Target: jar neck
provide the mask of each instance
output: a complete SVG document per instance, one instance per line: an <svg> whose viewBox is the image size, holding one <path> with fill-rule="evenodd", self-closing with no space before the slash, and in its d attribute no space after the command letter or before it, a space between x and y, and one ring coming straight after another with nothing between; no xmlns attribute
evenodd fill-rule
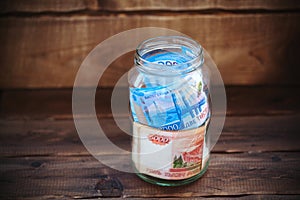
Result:
<svg viewBox="0 0 300 200"><path fill-rule="evenodd" d="M200 67L204 64L203 50L200 44L193 40L187 37L181 36L164 36L160 37L152 38L143 42L137 47L135 55L135 65L137 66L138 70L144 73L161 76L176 76L188 73L195 70Z"/></svg>

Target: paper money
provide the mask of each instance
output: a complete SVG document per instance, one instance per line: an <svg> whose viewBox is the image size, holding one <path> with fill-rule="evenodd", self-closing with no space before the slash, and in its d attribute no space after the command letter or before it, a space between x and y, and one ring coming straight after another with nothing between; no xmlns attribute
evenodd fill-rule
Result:
<svg viewBox="0 0 300 200"><path fill-rule="evenodd" d="M182 130L196 128L203 124L209 116L209 110L207 96L203 90L203 84L200 78L186 77L179 81L175 81L169 85L143 88L130 88L130 102L133 119L135 121L146 125L164 130Z"/></svg>
<svg viewBox="0 0 300 200"><path fill-rule="evenodd" d="M136 122L164 130L181 130L197 128L203 124L209 116L209 110L207 93L204 92L205 85L203 82L201 70L195 70L192 72L172 77L161 75L163 76L144 73L139 73L135 79L136 80L130 90L130 106L133 119ZM171 71L179 71L188 67L189 63L194 57L192 50L182 45L176 52L160 49L143 54L142 58L151 63L162 65L162 74L167 72L163 69L168 66Z"/></svg>

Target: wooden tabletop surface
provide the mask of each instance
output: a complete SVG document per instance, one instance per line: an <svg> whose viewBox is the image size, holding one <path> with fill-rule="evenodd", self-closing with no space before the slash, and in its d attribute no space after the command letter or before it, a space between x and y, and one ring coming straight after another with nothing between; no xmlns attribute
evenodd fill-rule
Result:
<svg viewBox="0 0 300 200"><path fill-rule="evenodd" d="M71 199L124 198L134 199L145 198L172 198L176 199L180 197L193 198L230 199L234 198L249 199L300 199L300 112L300 92L298 87L260 87L227 87L228 107L226 122L223 132L218 142L212 151L210 163L208 170L202 178L193 183L178 187L163 187L150 184L143 181L134 174L117 171L102 164L90 155L81 142L77 134L72 117L71 106L71 89L59 90L10 90L1 92L0 107L1 112L0 127L0 177L1 199ZM130 150L130 137L121 131L116 125L110 113L109 104L109 95L111 91L103 89L97 92L96 99L96 108L100 123L106 133L113 143L126 150ZM114 162L126 168L131 168L130 163L124 163L121 157ZM89 113L82 113L86 117ZM109 151L102 153L109 155Z"/></svg>

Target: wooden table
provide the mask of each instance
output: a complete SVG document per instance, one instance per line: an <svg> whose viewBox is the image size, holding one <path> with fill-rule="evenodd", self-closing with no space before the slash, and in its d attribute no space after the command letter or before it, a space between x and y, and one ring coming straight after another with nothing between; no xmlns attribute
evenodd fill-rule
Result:
<svg viewBox="0 0 300 200"><path fill-rule="evenodd" d="M133 174L116 171L102 164L90 155L82 144L75 129L71 111L71 90L12 90L2 91L0 105L1 112L0 129L0 153L1 157L0 168L1 199L94 199L102 197L135 198L196 198L229 199L233 198L250 199L300 199L300 117L299 113L300 92L298 87L227 87L228 103L228 110L224 130L218 142L212 151L211 160L208 170L202 178L191 184L179 187L162 187L146 183ZM96 107L100 122L110 139L119 146L125 149L130 149L130 138L117 128L111 116L108 101L110 100L102 97L109 96L110 90L99 90L96 97ZM130 167L130 163L123 163L119 161L124 167Z"/></svg>

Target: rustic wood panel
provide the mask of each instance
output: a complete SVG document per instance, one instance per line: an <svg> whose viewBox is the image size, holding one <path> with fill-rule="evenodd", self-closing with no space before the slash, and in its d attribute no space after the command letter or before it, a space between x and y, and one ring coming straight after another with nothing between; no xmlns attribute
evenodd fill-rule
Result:
<svg viewBox="0 0 300 200"><path fill-rule="evenodd" d="M96 191L95 187L104 175L116 178L123 186L120 196L126 198L138 197L142 198L183 197L231 197L243 195L283 194L290 194L299 195L300 187L299 181L300 175L298 168L300 161L300 153L273 153L231 154L212 154L211 161L208 170L202 179L186 186L165 188L149 184L141 180L134 174L120 172L107 168L90 156L86 157L32 157L10 158L1 158L1 164L0 168L1 176L1 194L2 198L13 197L37 197L49 195L53 195L59 198L75 198L102 197L101 193ZM131 168L130 164L124 164L120 158L117 162L127 168Z"/></svg>
<svg viewBox="0 0 300 200"><path fill-rule="evenodd" d="M19 18L9 17L0 19L0 41L2 45L0 64L1 68L0 81L0 88L51 88L72 87L76 73L81 63L90 50L103 40L119 32L133 28L148 26L155 26L169 28L180 31L199 41L210 53L217 63L226 84L248 85L255 84L282 84L299 83L298 72L299 60L297 56L299 52L300 14L296 13L284 14L276 14L192 14L158 15L128 15L90 16L54 17L48 16ZM132 65L133 55L129 53L114 62L107 70L99 83L104 87L111 87Z"/></svg>
<svg viewBox="0 0 300 200"><path fill-rule="evenodd" d="M247 199L300 199L300 172L299 119L300 121L299 108L295 102L298 101L299 95L296 88L261 87L249 88L233 87L234 90L229 90L231 104L241 104L233 109L246 109L227 117L223 132L213 151L210 164L207 173L199 180L186 186L165 188L149 184L139 179L136 175L117 171L105 166L92 157L81 143L75 129L73 121L68 116L65 120L63 112L59 112L55 119L55 114L42 109L41 112L50 113L52 117L45 119L37 115L38 111L22 110L26 115L12 117L7 107L5 112L3 105L10 106L17 105L5 102L24 96L24 102L37 98L37 102L49 99L48 104L41 104L57 111L67 105L63 103L56 107L52 105L56 98L63 99L65 93L71 94L69 90L47 92L43 90L37 91L2 91L0 100L2 116L0 124L0 199L92 199L117 197L117 198L140 199L150 198L161 199L167 198L176 199L183 197L189 199L201 198L220 199L230 199L234 198ZM100 117L100 122L112 142L124 149L130 150L130 138L116 127L112 118L107 114ZM110 156L115 156L108 147L106 151L100 152L105 158L122 165L126 169L130 169L130 164L125 162L122 156L112 160ZM253 109L262 102L270 102L270 106L264 105L265 109L262 113L253 112L250 117L246 115L249 106ZM264 94L264 98L255 98ZM115 188L111 193L112 183ZM254 95L247 99L248 95ZM265 110L268 114L264 114Z"/></svg>
<svg viewBox="0 0 300 200"><path fill-rule="evenodd" d="M226 87L227 103L227 116L253 116L257 115L262 116L285 115L290 115L300 113L300 87L274 87L270 86L252 87L238 87L228 86ZM23 118L32 119L72 119L72 89L48 89L46 90L12 90L2 91L0 98L0 117L3 119L25 119ZM96 95L95 102L97 114L100 117L111 117L111 100L112 88L102 88L97 90ZM128 88L122 88L118 90L123 98L128 97ZM119 116L125 116L129 109L125 107L119 110L120 111ZM82 104L86 103L85 92L83 89L82 94ZM81 115L88 115L88 111L83 111Z"/></svg>
<svg viewBox="0 0 300 200"><path fill-rule="evenodd" d="M175 0L171 1L165 0L131 0L127 1L119 0L86 0L82 1L78 0L28 0L24 1L20 0L2 0L0 3L0 13L21 12L66 12L85 11L87 10L94 11L151 11L155 10L172 11L191 11L212 9L233 10L249 10L253 9L268 10L292 10L299 9L300 7L299 1L295 0L245 0L237 0L233 1L227 0L196 0L198 1L190 0Z"/></svg>
<svg viewBox="0 0 300 200"><path fill-rule="evenodd" d="M217 9L230 10L246 10L255 9L278 10L284 10L295 9L300 8L300 5L298 1L294 0L285 1L279 0L274 1L270 0L257 0L253 1L249 0L244 1L242 0L235 1L225 0L195 0L197 1L189 0L178 0L172 1L164 0L160 1L156 0L149 0L151 1L144 0L140 1L138 0L128 1L116 0L112 1L108 0L99 1L100 6L102 6L105 10L118 11L124 11L158 10L170 10L174 11L195 10Z"/></svg>
<svg viewBox="0 0 300 200"><path fill-rule="evenodd" d="M81 143L72 120L61 120L55 121L51 120L28 120L0 120L0 152L2 156L11 157L18 156L40 156L55 155L60 156L83 155L88 155L88 153ZM261 152L280 151L300 151L299 141L300 137L298 133L300 130L298 124L300 116L283 116L265 117L262 116L258 117L227 117L224 129L219 141L212 152L226 153ZM102 128L111 141L125 150L130 150L130 137L119 129L112 118L99 119ZM123 124L126 120L121 120ZM110 152L101 152L108 154Z"/></svg>
<svg viewBox="0 0 300 200"><path fill-rule="evenodd" d="M215 197L213 197L213 194L212 196L200 197L194 198L196 197L184 197L184 199L192 200L199 199L203 199L208 198L212 200L229 200L233 198L237 198L243 200L259 200L263 199L282 200L298 200L300 196L300 195L238 195L219 197L221 196ZM25 200L42 200L51 198L52 199L62 199L60 198L69 199L75 199L71 197L50 195L51 196L42 196L36 197L22 198ZM140 200L144 198L137 197L135 198L129 198L132 200ZM177 198L167 197L170 200L178 200L178 196ZM157 199L161 200L162 199L167 199L165 198L150 198L150 197L146 199ZM102 197L100 197L92 197L89 199L98 199Z"/></svg>
<svg viewBox="0 0 300 200"><path fill-rule="evenodd" d="M72 12L85 10L89 9L94 10L96 10L98 6L97 0L40 0L28 0L24 1L16 0L5 0L0 2L0 13L19 12L47 12L51 11L60 12Z"/></svg>
<svg viewBox="0 0 300 200"><path fill-rule="evenodd" d="M63 121L26 120L18 121L1 121L0 130L1 135L0 180L1 191L0 197L6 199L19 197L31 199L42 199L51 198L55 199L90 198L104 197L95 188L96 184L106 176L113 177L119 180L123 186L120 196L124 198L138 198L189 197L209 197L224 198L243 197L244 199L267 198L282 199L297 198L300 190L299 185L300 176L298 168L300 164L299 149L299 134L298 117L275 117L231 117L227 120L224 132L214 151L208 171L203 178L192 184L178 188L164 188L148 184L142 181L133 174L119 172L106 167L90 156L78 140L71 120ZM112 139L117 138L128 149L130 143L125 143L126 140L117 129L111 127L111 119L107 119L104 123L111 132ZM114 160L127 168L131 165L122 163L122 158ZM108 152L101 152L107 155Z"/></svg>

